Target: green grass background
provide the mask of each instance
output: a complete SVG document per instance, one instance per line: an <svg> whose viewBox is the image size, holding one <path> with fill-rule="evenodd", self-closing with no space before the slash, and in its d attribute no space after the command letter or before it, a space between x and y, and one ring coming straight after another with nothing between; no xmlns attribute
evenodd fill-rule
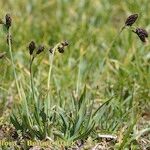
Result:
<svg viewBox="0 0 150 150"><path fill-rule="evenodd" d="M123 26L126 19L130 14L139 13L139 17L134 26L145 28L148 32L150 28L150 14L149 16L150 5L149 0L132 0L128 1L120 0L51 0L1 0L0 3L1 8L0 13L0 18L4 17L6 13L11 13L13 21L12 24L13 53L17 69L18 78L22 83L26 91L29 87L30 82L29 73L29 58L30 58L27 47L30 40L35 40L37 44L43 44L47 47L53 46L63 40L67 40L70 46L66 49L64 54L57 53L54 59L54 66L52 73L51 86L54 103L58 100L59 94L60 92L64 105L70 105L69 99L72 91L76 91L78 86L78 92L81 93L86 83L89 95L92 95L92 99L96 100L96 104L101 104L113 95L116 95L116 100L114 100L114 105L123 112L128 110L128 107L136 105L140 111L148 110L150 103L150 49L149 42L144 45L136 35L125 29L118 38L109 53L109 64L103 64L104 57L114 38L118 33L121 27ZM19 99L17 93L7 46L5 35L1 26L0 33L0 52L7 52L6 58L0 60L0 88L1 116L4 116L7 101L12 98L14 103L19 103ZM35 83L43 97L46 92L46 86L49 66L48 61L48 53L46 50L41 56L36 59L33 66L34 69ZM134 100L132 105L124 106L124 100L133 96ZM122 100L120 104L120 99Z"/></svg>

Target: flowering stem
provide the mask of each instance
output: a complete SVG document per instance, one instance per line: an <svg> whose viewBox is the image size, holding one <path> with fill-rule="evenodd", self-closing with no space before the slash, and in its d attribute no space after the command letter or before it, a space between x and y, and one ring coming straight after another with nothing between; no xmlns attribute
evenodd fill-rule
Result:
<svg viewBox="0 0 150 150"><path fill-rule="evenodd" d="M56 51L58 44L53 48L52 54L51 58L49 54L49 59L50 63L48 77L47 83L48 95L47 104L46 102L47 113L49 116L50 102L50 87L51 77L53 65L55 51Z"/></svg>
<svg viewBox="0 0 150 150"><path fill-rule="evenodd" d="M13 71L14 75L17 88L17 89L20 99L22 98L20 91L19 84L17 78L15 66L13 57L12 52L12 47L11 40L11 36L10 27L8 30L8 39L9 51L11 59L11 62L13 67Z"/></svg>
<svg viewBox="0 0 150 150"><path fill-rule="evenodd" d="M54 56L55 49L52 54L51 59L49 56L50 64L49 71L47 84L48 92L49 94L50 86L51 76L53 64Z"/></svg>
<svg viewBox="0 0 150 150"><path fill-rule="evenodd" d="M78 71L77 79L76 92L76 96L78 97L79 88L80 78L81 71L80 68L80 64L79 62ZM80 61L81 63L81 58Z"/></svg>
<svg viewBox="0 0 150 150"><path fill-rule="evenodd" d="M30 57L30 82L31 87L33 96L33 99L35 99L34 90L33 77L32 68L32 64L34 60L35 57L31 57L33 58Z"/></svg>
<svg viewBox="0 0 150 150"><path fill-rule="evenodd" d="M113 46L117 39L125 28L127 26L123 26L116 36L115 37L111 43L109 48L107 50L105 58L107 61L109 53L111 50Z"/></svg>
<svg viewBox="0 0 150 150"><path fill-rule="evenodd" d="M47 85L48 92L49 94L50 88L51 77L53 65L54 56L55 52L59 45L58 43L53 49L52 52L51 59L49 54L50 67L49 65L49 71Z"/></svg>

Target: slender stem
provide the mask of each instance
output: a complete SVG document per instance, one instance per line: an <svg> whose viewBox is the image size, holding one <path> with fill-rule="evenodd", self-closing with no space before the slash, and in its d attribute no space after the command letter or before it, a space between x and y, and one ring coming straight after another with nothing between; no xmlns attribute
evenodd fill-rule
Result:
<svg viewBox="0 0 150 150"><path fill-rule="evenodd" d="M76 92L76 96L78 97L79 88L80 76L80 64L79 62L78 71L77 79Z"/></svg>
<svg viewBox="0 0 150 150"><path fill-rule="evenodd" d="M52 55L50 59L50 54L49 56L50 66L49 67L49 71L47 84L48 92L49 94L50 89L51 75L52 73L53 63L55 52L59 45L58 43L53 49Z"/></svg>
<svg viewBox="0 0 150 150"><path fill-rule="evenodd" d="M9 51L11 59L11 62L13 67L13 71L14 75L17 88L17 89L20 99L22 98L20 91L19 84L17 78L15 67L14 61L12 53L12 49L11 38L11 33L9 28L8 30L8 39Z"/></svg>
<svg viewBox="0 0 150 150"><path fill-rule="evenodd" d="M33 56L34 57L30 57L30 83L32 91L33 97L33 99L35 99L34 90L33 77L32 68L32 64L35 57Z"/></svg>
<svg viewBox="0 0 150 150"><path fill-rule="evenodd" d="M49 59L50 63L49 70L47 83L48 95L47 104L46 102L47 114L49 115L50 101L50 87L51 77L53 65L54 57L55 52L57 48L57 44L53 49L53 50L52 54L51 59L49 54Z"/></svg>
<svg viewBox="0 0 150 150"><path fill-rule="evenodd" d="M48 92L49 94L50 86L51 76L53 64L54 57L55 49L54 50L52 54L52 55L51 59L49 56L50 64L49 72L48 76L48 80L47 84Z"/></svg>
<svg viewBox="0 0 150 150"><path fill-rule="evenodd" d="M115 37L111 43L109 48L107 50L105 58L107 61L109 53L111 50L113 46L117 39L125 28L125 27L124 25Z"/></svg>

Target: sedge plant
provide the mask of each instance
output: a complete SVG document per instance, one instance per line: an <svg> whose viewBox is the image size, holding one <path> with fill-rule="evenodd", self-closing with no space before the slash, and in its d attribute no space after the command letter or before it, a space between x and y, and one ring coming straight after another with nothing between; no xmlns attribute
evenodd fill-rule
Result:
<svg viewBox="0 0 150 150"><path fill-rule="evenodd" d="M11 19L9 15L6 15L6 21L4 25L7 30L8 34L7 38L14 74L19 95L21 100L22 97L25 99L24 103L15 107L16 109L10 118L11 123L15 126L16 129L22 132L23 137L27 134L30 139L38 140L55 139L62 140L69 143L82 139L86 139L94 130L97 125L100 130L106 129L110 131L116 131L124 122L128 121L124 118L128 118L128 113L133 110L132 108L134 104L133 101L133 97L127 96L123 99L114 97L114 98L107 101L95 109L93 106L93 101L85 95L87 95L86 88L84 88L83 92L80 97L73 96L71 97L72 103L69 107L65 106L58 106L60 105L51 106L50 101L51 103L51 79L54 59L56 52L63 53L66 46L68 46L68 42L64 41L57 44L52 48L49 49L49 58L50 62L49 67L49 71L47 81L47 96L42 105L39 104L40 102L39 98L36 93L35 88L33 72L32 68L35 60L40 53L44 51L44 47L41 45L37 47L34 41L31 41L29 45L30 61L30 89L32 97L31 98L33 104L33 108L27 99L26 93L24 91L22 87L18 82L17 76L16 74L15 65L12 53L11 33L10 31L11 23ZM129 27L129 30L138 35L138 36L142 42L146 42L148 35L147 31L142 28L136 28L132 27L133 23L135 22L139 15L135 14L130 16L129 16L125 22L125 25L114 39L106 53L106 61L109 57L109 54L115 42L119 36L125 28ZM126 135L133 129L135 123L133 120L133 124L129 128ZM126 140L124 140L120 147L123 148L125 144ZM128 110L127 111L126 107L131 109ZM19 94L22 92L24 94Z"/></svg>

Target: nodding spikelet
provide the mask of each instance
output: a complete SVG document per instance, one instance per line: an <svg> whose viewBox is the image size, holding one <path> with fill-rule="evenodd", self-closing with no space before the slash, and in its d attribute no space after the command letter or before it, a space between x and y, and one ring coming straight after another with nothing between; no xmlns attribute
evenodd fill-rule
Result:
<svg viewBox="0 0 150 150"><path fill-rule="evenodd" d="M137 28L136 31L137 34L141 34L139 33L144 34L145 37L148 37L148 33L145 29L141 28Z"/></svg>
<svg viewBox="0 0 150 150"><path fill-rule="evenodd" d="M5 21L5 24L8 30L10 28L12 23L12 19L10 15L11 14L6 14L5 19L6 23Z"/></svg>
<svg viewBox="0 0 150 150"><path fill-rule="evenodd" d="M58 43L55 47L51 47L49 50L49 51L51 54L54 53L55 49L56 50L60 53L64 53L65 47L69 45L67 41L65 41Z"/></svg>
<svg viewBox="0 0 150 150"><path fill-rule="evenodd" d="M127 26L132 26L134 24L138 17L138 14L134 14L132 15L131 15L126 19L125 24Z"/></svg>
<svg viewBox="0 0 150 150"><path fill-rule="evenodd" d="M64 47L58 47L58 52L60 53L64 53Z"/></svg>
<svg viewBox="0 0 150 150"><path fill-rule="evenodd" d="M61 42L59 47L58 48L58 52L60 53L64 53L64 51L65 47L69 45L67 41L62 41L64 42Z"/></svg>
<svg viewBox="0 0 150 150"><path fill-rule="evenodd" d="M39 54L44 51L45 47L44 49L44 46L40 45L37 49L37 50L36 54Z"/></svg>
<svg viewBox="0 0 150 150"><path fill-rule="evenodd" d="M142 42L146 42L146 38L148 38L148 33L145 29L141 28L137 28L135 32L138 36Z"/></svg>
<svg viewBox="0 0 150 150"><path fill-rule="evenodd" d="M29 44L29 48L28 46L29 50L29 54L32 55L36 47L34 40L33 42L32 40Z"/></svg>
<svg viewBox="0 0 150 150"><path fill-rule="evenodd" d="M63 47L64 46L68 46L69 45L68 41L64 40L66 41L64 41L61 43Z"/></svg>

